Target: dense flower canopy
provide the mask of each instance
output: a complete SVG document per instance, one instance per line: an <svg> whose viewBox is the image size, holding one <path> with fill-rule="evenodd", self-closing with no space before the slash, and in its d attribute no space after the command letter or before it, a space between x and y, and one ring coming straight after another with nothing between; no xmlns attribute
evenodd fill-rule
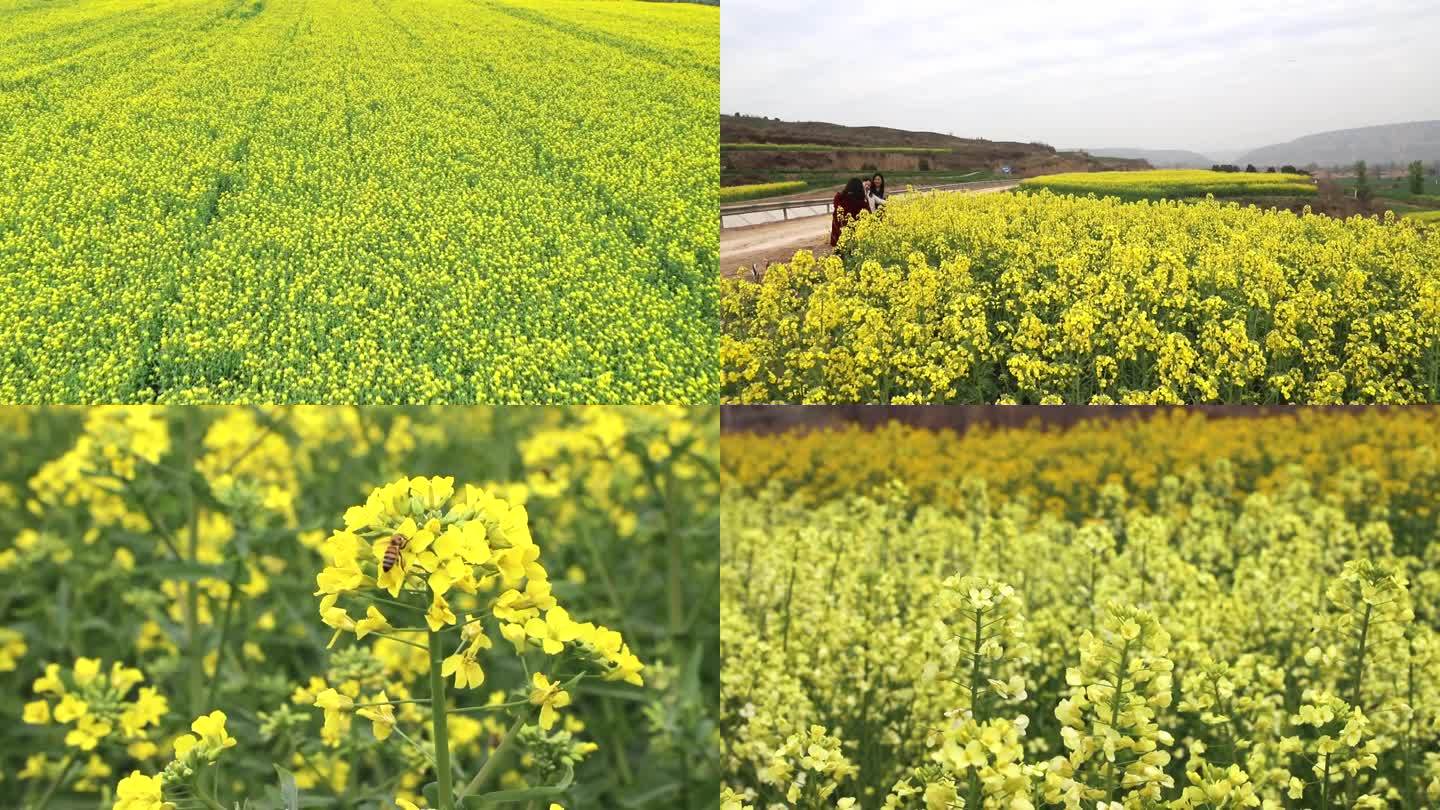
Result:
<svg viewBox="0 0 1440 810"><path fill-rule="evenodd" d="M1345 220L1217 202L1127 202L1040 193L919 195L890 203L882 217L864 216L844 237L845 259L798 252L791 263L770 266L759 283L740 277L722 280L721 395L726 402L1157 404L1230 403L1403 403L1440 401L1440 230L1393 218Z"/></svg>
<svg viewBox="0 0 1440 810"><path fill-rule="evenodd" d="M294 402L307 403L562 402L706 402L715 400L719 59L719 9L687 3L425 0L398 8L333 0L105 0L9 7L0 62L0 402Z"/></svg>
<svg viewBox="0 0 1440 810"><path fill-rule="evenodd" d="M1147 810L1429 808L1440 798L1440 570L1440 416L1429 410L1371 410L1223 418L1179 410L1138 418L1093 419L1062 429L973 427L963 434L900 425L725 437L721 590L724 808L830 808L849 798L859 807L907 810L969 808Z"/></svg>

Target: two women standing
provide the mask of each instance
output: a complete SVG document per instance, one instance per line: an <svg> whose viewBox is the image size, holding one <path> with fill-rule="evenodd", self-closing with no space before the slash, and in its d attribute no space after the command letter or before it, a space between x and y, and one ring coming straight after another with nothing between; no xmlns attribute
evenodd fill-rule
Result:
<svg viewBox="0 0 1440 810"><path fill-rule="evenodd" d="M885 180L882 174L876 172L869 181L857 177L851 178L843 189L834 196L831 237L830 242L832 248L838 244L839 236L845 225L855 220L864 212L877 213L886 202Z"/></svg>

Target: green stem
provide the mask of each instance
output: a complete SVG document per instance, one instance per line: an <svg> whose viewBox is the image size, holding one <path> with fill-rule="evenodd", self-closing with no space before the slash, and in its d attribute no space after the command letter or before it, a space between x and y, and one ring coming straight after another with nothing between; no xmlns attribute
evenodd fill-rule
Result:
<svg viewBox="0 0 1440 810"><path fill-rule="evenodd" d="M186 614L187 644L190 650L188 695L190 700L190 713L193 717L201 714L203 707L201 700L204 683L203 661L204 657L204 643L199 632L199 581L192 579L187 583ZM186 412L184 419L184 437L187 459L186 468L190 473L186 478L186 504L189 532L186 560L194 564L198 557L198 529L199 511L197 507L193 473L196 460L196 453L193 409Z"/></svg>
<svg viewBox="0 0 1440 810"><path fill-rule="evenodd" d="M367 594L367 598L371 601L408 609L418 612L424 612L424 609L417 606L394 600ZM427 628L418 628L422 630Z"/></svg>
<svg viewBox="0 0 1440 810"><path fill-rule="evenodd" d="M171 533L153 512L148 503L133 486L124 481L122 490L130 493L161 540L177 561L184 558Z"/></svg>
<svg viewBox="0 0 1440 810"><path fill-rule="evenodd" d="M76 755L73 751L66 758L59 773L54 781L50 785L34 807L34 810L41 810L48 805L49 801L57 789L61 785L76 761Z"/></svg>
<svg viewBox="0 0 1440 810"><path fill-rule="evenodd" d="M666 533L669 553L668 578L670 640L672 647L672 655L676 657L675 650L685 634L684 619L684 552L682 540L676 530L668 488L661 489L658 479L654 484L658 496L661 500L664 529Z"/></svg>
<svg viewBox="0 0 1440 810"><path fill-rule="evenodd" d="M1329 778L1331 757L1326 755L1325 766L1323 770L1321 789L1321 810L1329 810Z"/></svg>
<svg viewBox="0 0 1440 810"><path fill-rule="evenodd" d="M397 637L379 633L375 633L371 635L382 638L395 642L426 650L428 646ZM428 648L433 652L443 652L443 648L438 647L432 639L439 634L431 632L432 642Z"/></svg>
<svg viewBox="0 0 1440 810"><path fill-rule="evenodd" d="M621 785L629 785L633 780L633 774L631 770L628 757L622 749L622 746L611 745L607 746L611 752L615 767L617 771L618 780ZM605 700L600 703L608 726L613 728L618 725L621 729L620 739L628 739L629 731L629 721L622 715L617 717L614 707L613 701Z"/></svg>
<svg viewBox="0 0 1440 810"><path fill-rule="evenodd" d="M1223 703L1218 688L1218 681L1212 678L1210 684L1217 711L1221 711L1226 718L1225 724L1226 729L1225 746L1229 754L1229 761L1226 765L1233 765L1238 764L1238 752L1236 744L1236 734L1229 706Z"/></svg>
<svg viewBox="0 0 1440 810"><path fill-rule="evenodd" d="M970 709L972 718L976 724L983 724L986 720L979 711L979 703L981 671L981 649L983 641L983 609L977 609L975 613L974 632L974 640L972 652L970 687ZM979 807L981 800L981 785L977 768L970 768L968 776L968 792L967 807Z"/></svg>
<svg viewBox="0 0 1440 810"><path fill-rule="evenodd" d="M791 603L793 596L793 590L798 564L798 557L800 547L797 543L787 580L784 607L784 621L782 633L782 652L788 652L788 638L791 620Z"/></svg>
<svg viewBox="0 0 1440 810"><path fill-rule="evenodd" d="M628 607L618 588L606 562L605 556L592 537L590 532L583 527L579 534L594 567L598 572L617 622L616 626L631 645L634 650L636 646L636 637L627 631L623 618L628 614Z"/></svg>
<svg viewBox="0 0 1440 810"><path fill-rule="evenodd" d="M408 743L424 758L433 766L436 764L430 752L421 747L417 742L407 735L397 727L392 730Z"/></svg>
<svg viewBox="0 0 1440 810"><path fill-rule="evenodd" d="M463 707L447 710L451 714L459 714L475 712L484 712L495 711L507 708L528 704L528 698L519 700L496 704L486 704L481 706Z"/></svg>
<svg viewBox="0 0 1440 810"><path fill-rule="evenodd" d="M1123 695L1124 676L1127 670L1130 642L1126 641L1123 646L1119 663L1116 673L1114 691L1112 698L1112 711L1109 726L1112 731L1116 728ZM1105 798L1108 803L1112 800L1117 784L1117 778L1113 761L1107 763L1106 774L1106 794Z"/></svg>
<svg viewBox="0 0 1440 810"><path fill-rule="evenodd" d="M257 416L257 421L263 422L260 430L252 442L230 461L226 468L222 471L221 475L228 475L248 456L259 447L263 442L274 430L274 422L268 420L259 408L253 408L252 412Z"/></svg>
<svg viewBox="0 0 1440 810"><path fill-rule="evenodd" d="M1350 703L1353 708L1363 710L1360 704L1362 693L1362 684L1364 669L1364 664L1368 635L1368 631L1373 609L1372 605L1367 604L1358 639L1358 648L1356 657L1353 689Z"/></svg>
<svg viewBox="0 0 1440 810"><path fill-rule="evenodd" d="M528 721L533 712L525 711L520 714L505 734L501 741L470 782L459 793L458 800L463 801L465 797L484 787L492 776L496 775L503 760L523 724Z"/></svg>
<svg viewBox="0 0 1440 810"><path fill-rule="evenodd" d="M442 627L438 632L450 632L458 630L466 626L483 620L484 617L478 615L457 624ZM393 626L389 629L393 632L429 632L428 626L403 627L395 627Z"/></svg>
<svg viewBox="0 0 1440 810"><path fill-rule="evenodd" d="M211 678L206 701L206 706L215 706L220 680L220 673L227 640L232 622L234 606L237 599L238 588L237 584L243 567L237 559L232 564L232 573L227 583L228 587L228 593L222 620L220 633L216 649L216 671L215 676Z"/></svg>
<svg viewBox="0 0 1440 810"><path fill-rule="evenodd" d="M198 777L193 785L194 791L191 795L202 803L211 810L226 810L224 806L208 791L201 785Z"/></svg>
<svg viewBox="0 0 1440 810"><path fill-rule="evenodd" d="M439 634L432 631L429 635L432 728L437 776L439 810L455 810L455 797L451 781L450 756L448 745L448 720L444 708L446 704L446 683L441 673L443 650L441 646Z"/></svg>
<svg viewBox="0 0 1440 810"><path fill-rule="evenodd" d="M1413 708L1416 704L1415 683L1415 671L1413 641L1411 641L1407 666L1407 696L1408 704L1412 709L1407 720L1403 749L1404 753L1403 764L1404 795L1406 802L1406 810L1412 810L1415 806L1415 780L1413 776L1413 761L1412 753L1413 745L1414 713Z"/></svg>
<svg viewBox="0 0 1440 810"><path fill-rule="evenodd" d="M432 702L428 699L409 699L407 700L400 700L366 703L356 703L351 706L352 709L356 709L380 706L389 706L405 704L428 704Z"/></svg>

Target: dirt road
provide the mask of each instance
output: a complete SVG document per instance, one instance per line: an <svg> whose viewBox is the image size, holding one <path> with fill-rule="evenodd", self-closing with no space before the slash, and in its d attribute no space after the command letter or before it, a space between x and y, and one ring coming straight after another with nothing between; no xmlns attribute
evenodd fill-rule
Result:
<svg viewBox="0 0 1440 810"><path fill-rule="evenodd" d="M818 256L830 253L829 239L830 217L822 215L767 224L721 230L720 263L722 276L749 275L753 271L759 275L769 263L787 261L798 250L811 248ZM999 192L1014 188L1016 183L970 191L943 192L979 194Z"/></svg>
<svg viewBox="0 0 1440 810"><path fill-rule="evenodd" d="M721 234L720 254L722 275L748 274L754 265L759 272L769 263L788 260L799 249L812 249L819 255L827 255L830 251L829 240L830 216L814 216L777 223L723 230Z"/></svg>

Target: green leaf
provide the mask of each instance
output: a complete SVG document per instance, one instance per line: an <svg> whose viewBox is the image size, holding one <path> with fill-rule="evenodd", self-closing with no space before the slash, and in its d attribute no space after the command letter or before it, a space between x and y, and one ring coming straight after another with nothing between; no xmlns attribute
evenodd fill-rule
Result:
<svg viewBox="0 0 1440 810"><path fill-rule="evenodd" d="M299 796L297 784L293 773L276 764L273 766L279 778L281 795L284 802L285 810L299 810Z"/></svg>

